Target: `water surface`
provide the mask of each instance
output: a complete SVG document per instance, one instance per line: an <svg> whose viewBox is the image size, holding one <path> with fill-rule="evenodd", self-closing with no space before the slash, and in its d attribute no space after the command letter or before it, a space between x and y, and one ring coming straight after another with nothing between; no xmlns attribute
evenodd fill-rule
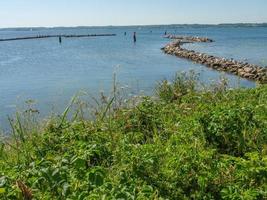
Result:
<svg viewBox="0 0 267 200"><path fill-rule="evenodd" d="M150 26L146 27L110 27L54 28L46 29L42 28L34 29L27 28L23 29L0 29L0 38L4 38L53 34L85 34L116 33L117 37L75 38L64 39L60 46L57 38L0 42L0 126L7 127L7 116L13 114L18 106L23 105L26 100L35 99L42 116L46 116L53 107L60 112L65 107L72 96L81 90L88 91L93 95L102 90L108 91L111 87L113 74L115 71L121 84L130 86L135 93L141 90L151 95L156 82L165 78L169 79L178 71L188 71L192 69L200 73L200 81L209 82L213 80L218 80L222 73L210 69L183 59L179 59L173 56L163 54L160 48L170 41L161 36L166 30L170 33L182 35L204 36L215 40L215 43L199 44L187 44L186 47L214 55L245 61L263 66L267 66L267 31L266 27L192 26ZM254 83L231 75L225 75L233 86L239 84L245 87L254 87ZM137 43L133 45L132 36L133 31L137 32ZM124 37L124 32L128 33Z"/></svg>

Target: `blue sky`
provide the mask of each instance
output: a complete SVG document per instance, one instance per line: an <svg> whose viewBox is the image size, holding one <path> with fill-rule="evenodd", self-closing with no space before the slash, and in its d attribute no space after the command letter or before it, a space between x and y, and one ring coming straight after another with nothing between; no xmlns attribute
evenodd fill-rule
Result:
<svg viewBox="0 0 267 200"><path fill-rule="evenodd" d="M207 24L228 23L251 22L267 22L267 0L0 0L0 27L50 26L85 26L108 25L134 25L157 24L166 24L203 23Z"/></svg>

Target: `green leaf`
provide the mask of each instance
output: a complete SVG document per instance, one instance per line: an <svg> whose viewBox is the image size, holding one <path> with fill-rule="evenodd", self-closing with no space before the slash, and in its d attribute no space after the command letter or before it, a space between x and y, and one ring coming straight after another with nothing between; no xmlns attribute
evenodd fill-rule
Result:
<svg viewBox="0 0 267 200"><path fill-rule="evenodd" d="M76 169L78 169L86 167L86 160L85 160L81 158L75 158L72 163Z"/></svg>
<svg viewBox="0 0 267 200"><path fill-rule="evenodd" d="M149 186L145 186L142 188L142 192L148 194L152 194L153 192L153 187Z"/></svg>
<svg viewBox="0 0 267 200"><path fill-rule="evenodd" d="M100 170L95 170L89 173L89 180L90 184L96 187L102 186L104 183L104 173Z"/></svg>
<svg viewBox="0 0 267 200"><path fill-rule="evenodd" d="M65 197L68 196L69 192L70 186L69 184L65 182L63 185L62 195Z"/></svg>
<svg viewBox="0 0 267 200"><path fill-rule="evenodd" d="M4 186L6 183L6 177L4 176L2 177L0 177L0 188Z"/></svg>
<svg viewBox="0 0 267 200"><path fill-rule="evenodd" d="M0 194L6 193L5 192L5 188L0 188Z"/></svg>

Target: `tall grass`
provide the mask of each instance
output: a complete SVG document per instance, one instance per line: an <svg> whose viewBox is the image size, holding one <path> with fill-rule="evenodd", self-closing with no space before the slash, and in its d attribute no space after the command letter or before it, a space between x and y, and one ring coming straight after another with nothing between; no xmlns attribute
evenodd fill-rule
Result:
<svg viewBox="0 0 267 200"><path fill-rule="evenodd" d="M25 112L26 116L17 115L15 119L10 119L12 134L9 139L1 142L0 147L0 199L7 199L183 199L267 199L267 87L263 85L253 89L242 89L228 90L226 82L203 89L199 86L198 75L191 72L187 74L177 74L171 82L163 81L156 86L154 97L140 97L136 99L125 99L122 91L118 89L115 75L113 88L110 95L101 94L99 98L95 98L94 117L90 120L85 117L87 110L85 104L76 96L62 114L40 123L36 118L37 111L32 108Z"/></svg>

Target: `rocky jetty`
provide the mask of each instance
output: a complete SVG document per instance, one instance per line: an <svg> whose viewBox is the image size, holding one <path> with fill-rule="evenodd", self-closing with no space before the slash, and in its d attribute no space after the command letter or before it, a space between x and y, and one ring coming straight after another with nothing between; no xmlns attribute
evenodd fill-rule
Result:
<svg viewBox="0 0 267 200"><path fill-rule="evenodd" d="M213 40L205 37L201 37L185 36L170 35L166 35L168 36L165 36L165 38L171 39L182 40L180 41L195 42L214 42Z"/></svg>
<svg viewBox="0 0 267 200"><path fill-rule="evenodd" d="M262 67L255 65L243 62L236 61L232 59L221 58L203 53L197 52L192 50L188 50L181 47L186 41L191 42L212 42L213 40L207 38L193 37L172 36L168 36L168 38L174 38L175 41L165 46L162 50L167 54L174 55L178 57L183 58L194 61L195 63L199 63L211 68L219 71L223 71L251 80L256 81L263 84L267 84L267 67Z"/></svg>

